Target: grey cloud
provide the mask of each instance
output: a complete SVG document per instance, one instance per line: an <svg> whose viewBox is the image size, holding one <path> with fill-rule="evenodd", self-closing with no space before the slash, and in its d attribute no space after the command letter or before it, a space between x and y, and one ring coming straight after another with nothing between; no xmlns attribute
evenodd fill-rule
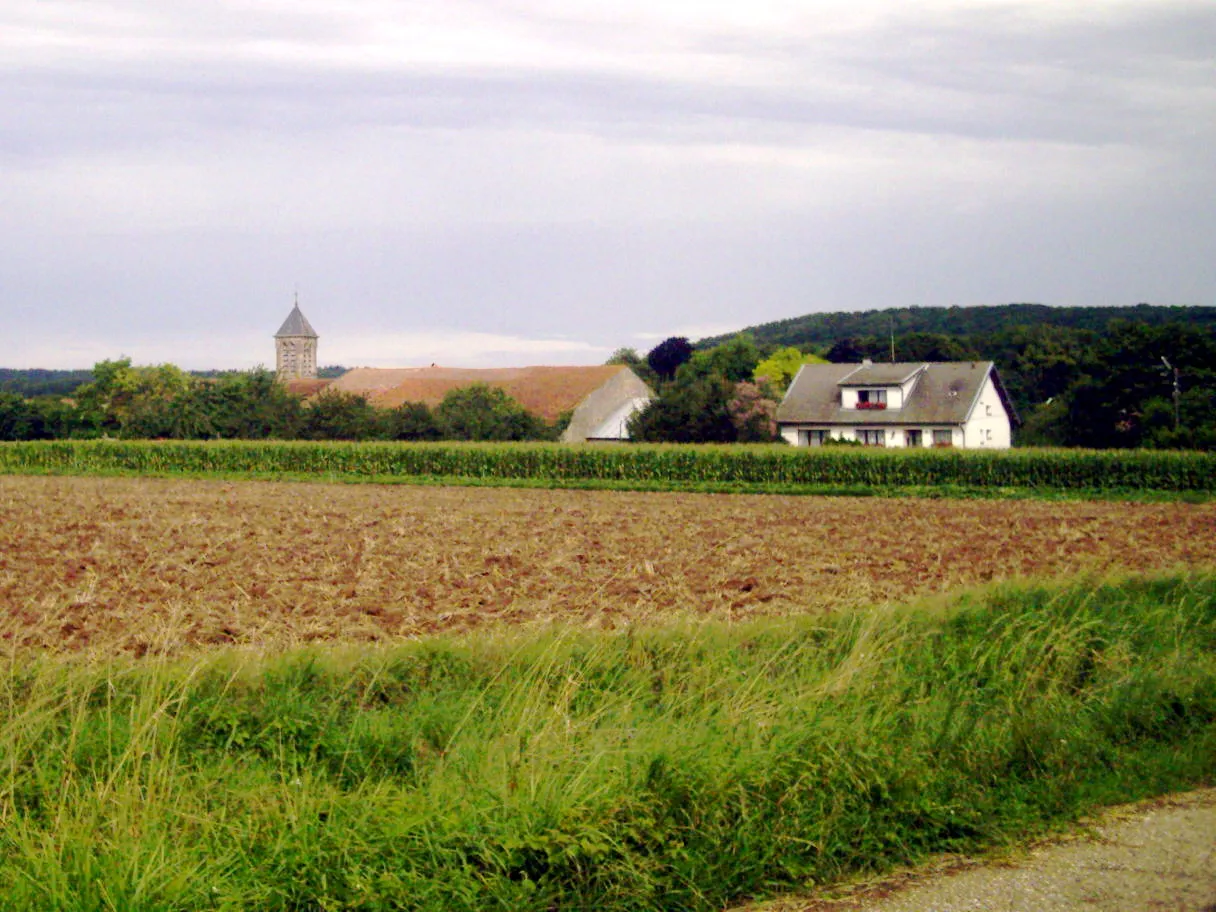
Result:
<svg viewBox="0 0 1216 912"><path fill-rule="evenodd" d="M786 61L807 77L797 85L761 86L590 70L543 72L522 68L439 70L408 66L359 71L311 63L157 59L84 70L68 62L0 72L0 103L10 114L0 128L0 153L10 158L92 148L123 148L222 131L308 131L385 126L425 129L528 129L572 131L664 142L750 141L765 143L799 142L806 128L839 128L955 136L985 140L1037 140L1094 145L1169 137L1188 143L1216 122L1216 68L1204 51L1216 46L1216 17L1205 4L1160 4L1091 23L1046 24L1001 8L968 9L932 18L893 17L877 30L808 42L752 46L721 39L705 44L704 51Z"/></svg>
<svg viewBox="0 0 1216 912"><path fill-rule="evenodd" d="M165 339L165 359L180 358L198 334L254 338L256 359L299 285L310 319L325 334L465 330L535 338L565 335L611 349L639 332L705 324L739 325L826 309L1033 300L1055 303L1210 303L1216 288L1213 139L1216 83L1206 49L1216 45L1210 4L1153 2L1126 7L1095 3L1093 21L1037 18L989 3L959 11L893 15L865 31L755 39L722 34L681 48L690 61L725 60L694 73L603 64L544 71L531 67L332 63L324 52L359 43L363 27L335 14L244 21L219 5L151 5L143 34L182 37L184 44L150 42L126 58L94 45L14 62L0 41L0 313L23 332L3 364L24 339L110 338L117 356L131 340ZM624 47L647 27L613 26L605 36L570 17L556 22L519 0L511 6L486 0L476 10L512 15L522 10L533 33L575 46ZM258 55L259 41L294 41L298 55ZM106 19L98 34L123 29Z"/></svg>
<svg viewBox="0 0 1216 912"><path fill-rule="evenodd" d="M845 126L990 139L1040 140L1099 145L1112 142L1142 142L1151 132L1185 138L1197 129L1206 133L1216 121L1216 68L1211 49L1216 47L1216 11L1205 3L1165 3L1122 9L1096 5L1094 19L1045 22L1014 6L967 8L932 15L903 12L889 16L881 25L838 37L830 43L790 41L771 44L767 53L801 69L808 79L827 82L829 90L817 98L795 93L773 97L772 119L779 119L783 112ZM710 50L757 54L757 48L728 41L712 43Z"/></svg>

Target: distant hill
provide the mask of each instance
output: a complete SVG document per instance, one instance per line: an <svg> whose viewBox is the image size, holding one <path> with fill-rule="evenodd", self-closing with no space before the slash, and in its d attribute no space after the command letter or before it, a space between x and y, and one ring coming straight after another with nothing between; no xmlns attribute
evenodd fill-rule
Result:
<svg viewBox="0 0 1216 912"><path fill-rule="evenodd" d="M992 306L916 307L857 312L817 313L740 329L751 335L761 347L793 346L805 349L829 347L843 338L887 337L893 330L897 336L913 332L934 333L958 336L990 335L1021 326L1053 325L1074 329L1102 332L1115 320L1135 321L1153 326L1174 323L1216 328L1216 306L1158 306L1147 304L1117 307L1061 307L1023 303ZM707 348L732 338L732 334L700 339L696 348Z"/></svg>
<svg viewBox="0 0 1216 912"><path fill-rule="evenodd" d="M88 369L65 370L0 368L0 393L13 393L29 398L41 396L71 396L80 385L92 382L94 378L92 371ZM347 372L348 368L338 365L324 366L318 370L318 377L324 379L336 378ZM208 370L189 372L194 376L204 378L214 378L232 373L232 371Z"/></svg>
<svg viewBox="0 0 1216 912"><path fill-rule="evenodd" d="M94 379L91 370L12 369L8 368L0 368L0 392L13 393L26 397L47 396L66 396L72 394L80 385L90 382Z"/></svg>
<svg viewBox="0 0 1216 912"><path fill-rule="evenodd" d="M329 365L318 368L317 373L317 379L335 379L348 372L349 368L339 365ZM212 369L210 370L197 370L188 372L193 376L205 379L213 379L244 372L232 369L222 370ZM271 370L261 364L256 370Z"/></svg>

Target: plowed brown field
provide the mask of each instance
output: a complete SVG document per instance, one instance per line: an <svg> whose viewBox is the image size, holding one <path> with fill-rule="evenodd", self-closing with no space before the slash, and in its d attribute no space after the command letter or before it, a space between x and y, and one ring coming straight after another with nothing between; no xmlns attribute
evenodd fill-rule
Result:
<svg viewBox="0 0 1216 912"><path fill-rule="evenodd" d="M372 641L500 623L565 622L609 626L633 619L681 613L736 618L762 613L810 612L911 596L999 578L1211 565L1216 544L1216 505L824 498L217 482L131 479L0 477L0 642L18 648L172 651L184 646L238 642L274 645L313 640Z"/></svg>

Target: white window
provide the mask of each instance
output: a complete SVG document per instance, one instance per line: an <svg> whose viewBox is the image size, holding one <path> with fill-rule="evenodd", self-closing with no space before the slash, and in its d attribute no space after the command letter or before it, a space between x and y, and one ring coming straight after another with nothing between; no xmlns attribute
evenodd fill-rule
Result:
<svg viewBox="0 0 1216 912"><path fill-rule="evenodd" d="M881 429L857 429L857 438L863 445L870 446L885 446L885 431Z"/></svg>
<svg viewBox="0 0 1216 912"><path fill-rule="evenodd" d="M862 389L858 391L857 407L860 409L882 409L886 407L887 401L887 391L884 389Z"/></svg>
<svg viewBox="0 0 1216 912"><path fill-rule="evenodd" d="M932 430L932 441L933 445L938 447L943 446L951 446L953 442L952 430Z"/></svg>
<svg viewBox="0 0 1216 912"><path fill-rule="evenodd" d="M828 431L821 429L814 429L802 431L803 438L802 443L809 446L821 446L828 438Z"/></svg>

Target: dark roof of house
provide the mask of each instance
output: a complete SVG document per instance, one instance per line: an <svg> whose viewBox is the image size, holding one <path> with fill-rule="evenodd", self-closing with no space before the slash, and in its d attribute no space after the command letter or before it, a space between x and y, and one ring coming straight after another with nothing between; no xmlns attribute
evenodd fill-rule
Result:
<svg viewBox="0 0 1216 912"><path fill-rule="evenodd" d="M899 379L872 379L859 383L854 381L860 366L851 364L803 365L777 409L777 421L832 425L957 425L965 422L986 378L991 377L1012 422L1017 423L1018 419L992 361L873 365L885 369L868 374L892 378L902 375L903 379L923 369L903 407L898 409L842 409L842 386L898 385Z"/></svg>
<svg viewBox="0 0 1216 912"><path fill-rule="evenodd" d="M837 385L852 387L883 386L901 385L924 367L924 363L871 363L857 365L854 370L839 381Z"/></svg>
<svg viewBox="0 0 1216 912"><path fill-rule="evenodd" d="M319 338L317 334L302 313L297 302L279 330L275 335L275 338L286 337L302 337Z"/></svg>

